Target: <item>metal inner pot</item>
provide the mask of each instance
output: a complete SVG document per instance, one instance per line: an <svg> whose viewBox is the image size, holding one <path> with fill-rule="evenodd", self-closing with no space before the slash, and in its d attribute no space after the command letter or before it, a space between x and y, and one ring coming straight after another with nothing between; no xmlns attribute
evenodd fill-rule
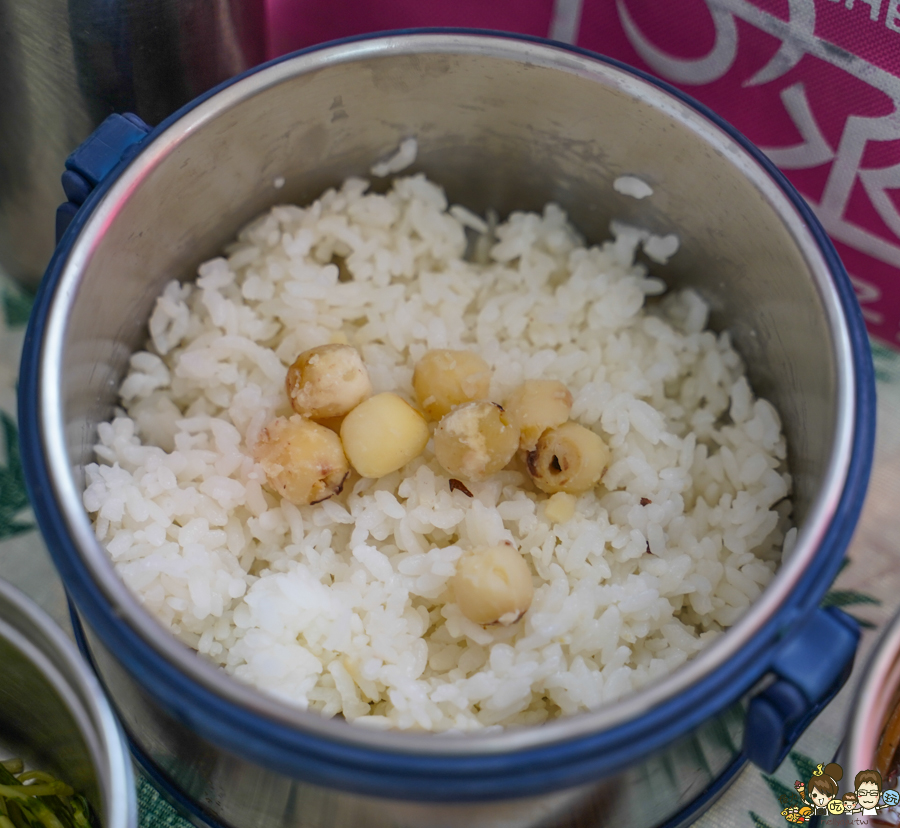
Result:
<svg viewBox="0 0 900 828"><path fill-rule="evenodd" d="M137 825L136 799L129 755L122 735L96 679L78 654L74 646L39 608L4 581L0 580L0 661L3 677L0 687L0 758L11 756L23 758L28 768L46 771L69 784L86 797L105 828L132 828Z"/></svg>
<svg viewBox="0 0 900 828"><path fill-rule="evenodd" d="M363 767L404 761L410 773L429 767L435 785L469 772L474 789L499 766L523 774L507 795L580 783L690 730L737 699L767 669L766 650L819 598L836 571L864 490L869 424L858 419L857 404L868 405L863 330L838 259L801 199L750 144L706 112L617 64L573 50L522 39L459 33L417 33L354 41L301 53L255 72L165 121L129 167L102 184L76 218L53 262L37 306L22 374L37 424L35 466L44 501L41 524L93 637L105 681L141 685L114 697L151 758L165 766L175 748L161 735L175 718L190 729L214 731L252 762L329 785L328 762L355 766L349 786L362 785ZM81 505L82 465L92 459L97 423L109 418L130 354L143 344L154 301L168 279L192 279L198 264L219 252L243 224L277 202L306 203L350 175L361 175L410 135L418 140L418 158L409 172L423 172L446 189L450 201L478 210L539 209L550 200L560 204L590 243L606 239L612 217L680 237L681 249L668 265L652 269L673 288L692 286L712 305L712 327L731 331L757 393L770 399L782 414L789 447L799 541L773 582L735 627L674 675L614 705L533 728L460 738L373 732L295 710L232 680L178 643L144 612L113 571ZM639 201L617 195L611 183L622 174L638 175L655 189L653 197ZM559 766L535 777L531 750L568 750ZM166 708L169 719L133 713L152 699ZM603 753L603 738L613 730L625 749ZM241 729L250 719L262 739L255 743ZM312 759L292 765L301 743Z"/></svg>

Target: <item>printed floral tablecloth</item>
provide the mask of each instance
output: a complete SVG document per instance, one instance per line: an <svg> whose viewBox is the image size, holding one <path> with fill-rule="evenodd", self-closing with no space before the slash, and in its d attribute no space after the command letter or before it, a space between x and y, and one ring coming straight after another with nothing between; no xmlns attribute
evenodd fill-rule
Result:
<svg viewBox="0 0 900 828"><path fill-rule="evenodd" d="M772 777L748 765L724 795L696 822L702 828L730 826L737 828L773 828L786 825L778 798L793 791L794 779L808 780L817 763L830 762L840 741L853 690L879 629L900 607L900 475L900 353L874 343L873 347L878 381L878 430L875 464L867 502L845 566L825 601L843 608L863 623L864 634L852 679L829 707L813 722L790 756ZM63 628L70 630L63 590L40 534L36 531L25 493L17 440L16 413L16 384L19 354L31 300L0 276L0 510L0 575L36 600ZM137 777L142 828L180 828L187 825L145 778Z"/></svg>

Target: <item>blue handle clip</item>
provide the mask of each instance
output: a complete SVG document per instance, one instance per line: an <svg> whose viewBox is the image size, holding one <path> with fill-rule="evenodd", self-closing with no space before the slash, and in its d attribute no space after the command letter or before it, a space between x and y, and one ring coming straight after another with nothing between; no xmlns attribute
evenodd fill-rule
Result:
<svg viewBox="0 0 900 828"><path fill-rule="evenodd" d="M834 608L819 608L808 617L780 643L771 669L777 679L750 701L747 713L743 749L748 758L768 774L775 771L803 732L843 686L850 674L860 635L859 625L850 616Z"/></svg>
<svg viewBox="0 0 900 828"><path fill-rule="evenodd" d="M119 163L133 158L141 148L140 144L150 131L150 127L133 113L109 115L97 128L65 161L66 170L62 176L62 185L67 199L56 211L56 240L58 244L78 210L98 183Z"/></svg>

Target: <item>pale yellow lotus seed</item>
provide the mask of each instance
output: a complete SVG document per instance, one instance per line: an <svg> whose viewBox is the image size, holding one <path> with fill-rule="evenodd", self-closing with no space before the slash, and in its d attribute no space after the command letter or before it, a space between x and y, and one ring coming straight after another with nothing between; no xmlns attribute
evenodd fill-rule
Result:
<svg viewBox="0 0 900 828"><path fill-rule="evenodd" d="M477 548L458 562L456 573L452 580L452 587L457 604L464 615L473 622L483 625L499 624L508 625L517 622L531 605L534 592L531 571L523 557L510 542L504 542L496 546Z"/></svg>
<svg viewBox="0 0 900 828"><path fill-rule="evenodd" d="M424 450L429 438L428 426L423 416L398 395L390 392L384 392L369 398L356 407L344 419L339 430L344 450L352 466L362 477L379 478L402 467L419 455Z"/></svg>
<svg viewBox="0 0 900 828"><path fill-rule="evenodd" d="M544 513L547 519L552 523L564 523L569 520L574 516L577 502L576 496L561 491L552 495L547 499L544 509Z"/></svg>
<svg viewBox="0 0 900 828"><path fill-rule="evenodd" d="M427 352L416 364L413 376L413 386L419 405L430 420L438 421L456 406L488 397L491 377L490 366L478 355L470 351L437 349Z"/></svg>
<svg viewBox="0 0 900 828"><path fill-rule="evenodd" d="M554 380L528 380L518 387L510 396L504 406L509 420L520 429L520 448L530 451L534 448L540 436L546 429L561 425L567 421L573 404L573 398L567 387L561 382Z"/></svg>

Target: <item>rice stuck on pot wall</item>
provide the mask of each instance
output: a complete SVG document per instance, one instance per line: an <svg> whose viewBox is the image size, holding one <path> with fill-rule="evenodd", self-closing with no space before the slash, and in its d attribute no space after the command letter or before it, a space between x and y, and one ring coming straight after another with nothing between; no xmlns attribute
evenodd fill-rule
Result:
<svg viewBox="0 0 900 828"><path fill-rule="evenodd" d="M770 580L797 530L790 528L785 440L773 405L754 396L728 334L708 332L706 303L693 291L670 292L634 258L642 248L650 258L672 254L672 241L614 223L612 240L588 248L556 204L538 213L514 213L498 226L447 202L442 189L419 175L396 179L387 195L368 194L368 181L352 178L308 207L278 206L243 230L224 256L202 264L195 284L169 283L152 313L146 350L133 354L116 417L99 427L98 462L87 467L84 503L118 573L146 608L177 637L237 678L293 704L371 726L447 731L533 723L606 704L670 673L737 620ZM373 397L390 393L418 409L413 370L428 352L444 349L472 352L487 363L488 401L505 405L527 379L561 382L571 395L569 421L594 433L608 449L600 482L579 494L543 491L535 485L524 450L480 480L450 475L435 455L435 422L428 423L423 450L397 470L372 479L351 470L340 492L308 506L281 497L259 448L272 438L272 424L296 416L285 388L286 372L301 353L329 343L355 347L368 373ZM478 623L460 594L464 568L487 549L523 560L528 608L492 623Z"/></svg>

